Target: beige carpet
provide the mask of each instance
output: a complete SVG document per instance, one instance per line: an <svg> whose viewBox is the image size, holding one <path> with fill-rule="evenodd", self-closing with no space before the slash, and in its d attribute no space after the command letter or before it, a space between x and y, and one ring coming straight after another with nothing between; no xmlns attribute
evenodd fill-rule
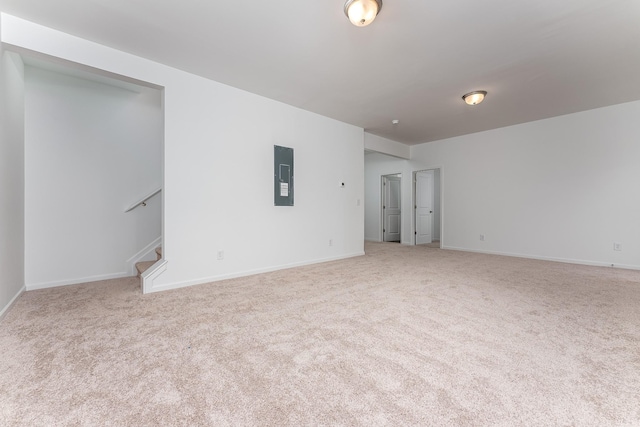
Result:
<svg viewBox="0 0 640 427"><path fill-rule="evenodd" d="M0 426L205 426L386 426L640 426L640 272L590 267L398 245L366 243L367 256L143 296L136 279L115 280L25 293L0 324Z"/></svg>
<svg viewBox="0 0 640 427"><path fill-rule="evenodd" d="M433 242L423 245L426 246L430 248L440 248L440 241L433 241Z"/></svg>

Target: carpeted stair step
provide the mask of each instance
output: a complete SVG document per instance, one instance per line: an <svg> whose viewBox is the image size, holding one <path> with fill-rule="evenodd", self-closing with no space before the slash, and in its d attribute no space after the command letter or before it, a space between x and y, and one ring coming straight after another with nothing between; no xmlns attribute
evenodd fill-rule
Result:
<svg viewBox="0 0 640 427"><path fill-rule="evenodd" d="M157 261L142 261L144 262L140 262L136 263L136 268L138 272L138 277L140 277L142 273L152 266Z"/></svg>
<svg viewBox="0 0 640 427"><path fill-rule="evenodd" d="M137 276L140 277L142 273L152 266L158 260L162 259L162 247L160 246L155 249L156 255L156 261L144 261L136 263L136 268L138 272Z"/></svg>

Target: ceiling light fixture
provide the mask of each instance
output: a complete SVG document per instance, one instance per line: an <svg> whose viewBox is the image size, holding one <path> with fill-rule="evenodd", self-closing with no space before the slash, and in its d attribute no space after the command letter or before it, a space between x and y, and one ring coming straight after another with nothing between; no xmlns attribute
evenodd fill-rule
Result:
<svg viewBox="0 0 640 427"><path fill-rule="evenodd" d="M487 94L487 92L485 91L474 91L463 95L462 99L469 105L476 105L482 102Z"/></svg>
<svg viewBox="0 0 640 427"><path fill-rule="evenodd" d="M361 27L366 26L373 22L382 7L382 0L347 0L344 6L344 11L347 16L353 25Z"/></svg>

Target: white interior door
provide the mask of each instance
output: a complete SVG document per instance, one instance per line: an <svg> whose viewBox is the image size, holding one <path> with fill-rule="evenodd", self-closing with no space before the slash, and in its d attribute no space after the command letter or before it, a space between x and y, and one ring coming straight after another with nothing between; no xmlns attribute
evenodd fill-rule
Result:
<svg viewBox="0 0 640 427"><path fill-rule="evenodd" d="M396 175L383 176L383 241L388 242L401 242L401 177Z"/></svg>
<svg viewBox="0 0 640 427"><path fill-rule="evenodd" d="M434 192L434 170L416 172L415 179L415 236L416 244L432 243L433 214Z"/></svg>

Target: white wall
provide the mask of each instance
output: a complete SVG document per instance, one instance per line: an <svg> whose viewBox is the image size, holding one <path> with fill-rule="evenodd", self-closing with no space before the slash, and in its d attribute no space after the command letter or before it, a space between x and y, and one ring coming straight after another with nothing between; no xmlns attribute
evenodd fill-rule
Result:
<svg viewBox="0 0 640 427"><path fill-rule="evenodd" d="M437 163L444 165L444 239L445 247L584 263L640 268L640 199L638 195L640 147L637 140L640 133L640 101L638 101L420 145L412 147L412 164ZM613 250L614 241L622 243L623 250L619 252ZM479 234L485 234L485 242L479 240Z"/></svg>
<svg viewBox="0 0 640 427"><path fill-rule="evenodd" d="M375 135L365 132L364 137L364 144L366 150L388 155L404 159L409 159L411 154L410 150L410 146L394 141Z"/></svg>
<svg viewBox="0 0 640 427"><path fill-rule="evenodd" d="M23 176L24 154L24 89L23 64L18 56L6 51L0 45L0 206L0 318L24 289L24 180Z"/></svg>
<svg viewBox="0 0 640 427"><path fill-rule="evenodd" d="M363 130L358 128L194 76L182 73L173 85L167 85L165 92L166 106L166 183L165 228L166 255L170 268L161 278L163 286L204 282L213 279L363 254L363 212L357 201L363 196ZM294 148L295 207L273 207L273 148L274 144ZM216 261L217 251L225 251L225 260Z"/></svg>
<svg viewBox="0 0 640 427"><path fill-rule="evenodd" d="M362 201L364 193L363 130L181 71L30 23L4 14L3 18L2 39L7 43L155 84L164 87L165 126L164 143L164 257L167 263L165 272L153 280L153 291L285 267L363 254L364 221ZM291 147L295 150L295 207L273 207L273 144ZM225 251L224 261L216 261L217 251ZM346 182L345 188L340 188L339 182Z"/></svg>
<svg viewBox="0 0 640 427"><path fill-rule="evenodd" d="M366 155L366 239L379 240L379 175L400 172L406 177L418 170L441 168L443 214L441 244L445 248L599 265L640 269L640 199L638 195L640 147L636 138L640 133L640 101L599 109L413 146L411 160L406 161L378 154ZM411 244L413 229L411 214L411 184L403 180L403 243ZM614 241L622 244L622 251L613 251ZM480 234L485 235L485 241L479 241Z"/></svg>
<svg viewBox="0 0 640 427"><path fill-rule="evenodd" d="M125 213L126 208L162 185L162 126L161 91L141 87L136 91L86 79L28 66L25 72L25 278L27 289L32 289L130 275L126 261L161 236L161 197L157 196L147 202L147 206Z"/></svg>

